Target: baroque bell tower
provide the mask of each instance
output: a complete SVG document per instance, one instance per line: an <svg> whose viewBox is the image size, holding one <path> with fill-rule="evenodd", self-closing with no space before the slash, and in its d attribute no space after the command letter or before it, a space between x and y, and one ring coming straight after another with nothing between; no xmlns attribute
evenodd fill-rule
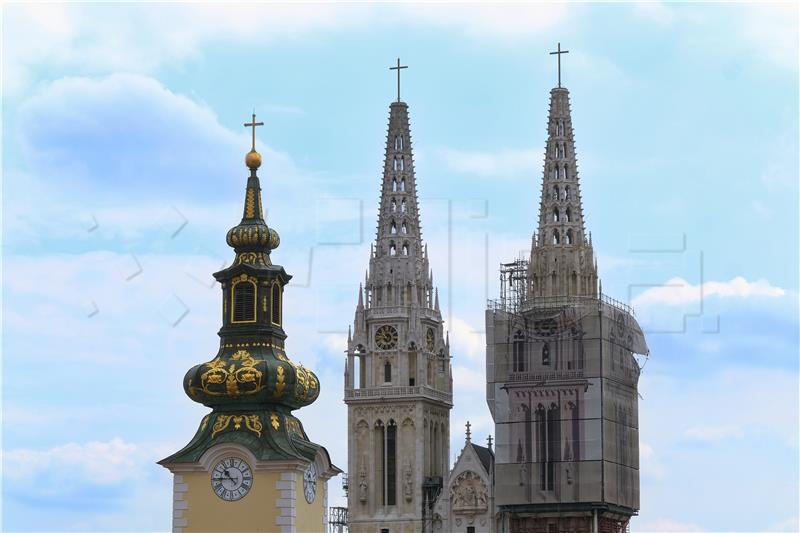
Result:
<svg viewBox="0 0 800 533"><path fill-rule="evenodd" d="M222 323L218 352L211 361L193 366L183 380L184 389L189 398L212 409L201 421L197 432L184 448L158 463L173 472L173 531L259 532L321 532L326 530L327 480L341 471L331 464L326 448L310 441L300 421L292 411L315 402L320 392L320 384L314 373L291 361L286 352L283 310L283 289L292 277L282 267L271 262L271 251L280 246L279 234L264 221L260 184L257 172L262 160L255 148L255 127L261 125L254 120L244 125L253 128L252 150L244 158L250 173L247 182L242 221L227 232L227 244L234 249L235 258L232 265L214 274L222 289Z"/></svg>
<svg viewBox="0 0 800 533"><path fill-rule="evenodd" d="M349 336L345 373L345 402L348 407L348 524L350 533L411 533L431 530L431 507L441 488L449 467L449 413L452 406L452 380L448 339L444 331L437 291L434 287L426 246L422 242L416 183L407 104L399 99L400 64L398 59L398 98L390 107L376 240L372 247L364 285L359 287L353 330Z"/></svg>

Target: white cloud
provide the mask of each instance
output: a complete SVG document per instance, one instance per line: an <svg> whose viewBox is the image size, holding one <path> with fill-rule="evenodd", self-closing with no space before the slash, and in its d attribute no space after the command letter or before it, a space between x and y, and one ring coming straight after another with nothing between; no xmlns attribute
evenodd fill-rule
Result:
<svg viewBox="0 0 800 533"><path fill-rule="evenodd" d="M478 151L468 151L449 148L440 148L436 152L448 168L456 172L484 177L510 177L525 173L534 173L541 170L543 166L543 152L534 150L515 150L507 149L494 152Z"/></svg>
<svg viewBox="0 0 800 533"><path fill-rule="evenodd" d="M676 15L673 9L670 8L663 2L651 0L636 2L633 6L634 14L641 18L655 23L658 25L666 28L672 26L676 19Z"/></svg>
<svg viewBox="0 0 800 533"><path fill-rule="evenodd" d="M451 346L451 354L455 357L459 358L464 356L468 359L473 360L482 359L485 351L485 335L479 332L468 323L460 318L453 317L447 322L446 327L450 334Z"/></svg>
<svg viewBox="0 0 800 533"><path fill-rule="evenodd" d="M459 389L464 392L473 392L477 390L484 392L486 385L485 374L458 364L452 366L453 382L454 389Z"/></svg>
<svg viewBox="0 0 800 533"><path fill-rule="evenodd" d="M660 518L653 521L646 522L641 524L635 523L631 530L638 533L657 532L681 533L688 532L701 532L706 530L701 527L692 523L682 522L669 519Z"/></svg>
<svg viewBox="0 0 800 533"><path fill-rule="evenodd" d="M786 292L783 288L772 286L767 280L761 279L750 283L740 275L727 282L718 282L714 281L706 282L701 285L694 285L679 277L672 278L661 286L649 288L638 295L631 302L634 307L641 307L653 305L670 305L675 306L699 302L703 299L713 296L724 298L778 297L785 296Z"/></svg>
<svg viewBox="0 0 800 533"><path fill-rule="evenodd" d="M412 22L458 30L469 36L493 39L500 42L511 42L521 39L528 39L532 36L555 26L567 24L566 20L569 14L569 7L566 3L554 2L524 3L473 4L465 3L422 4L417 3L398 6L398 10Z"/></svg>
<svg viewBox="0 0 800 533"><path fill-rule="evenodd" d="M39 479L46 473L59 477L63 476L67 486L71 486L78 480L99 485L117 484L125 481L129 478L137 476L140 451L135 444L127 443L118 437L106 442L70 443L45 450L23 449L14 449L3 452L4 466L4 477L11 481ZM64 486L60 484L49 488L53 490L63 490Z"/></svg>
<svg viewBox="0 0 800 533"><path fill-rule="evenodd" d="M711 442L740 437L744 434L742 428L737 425L724 425L722 426L695 426L686 430L684 434L687 439L705 442Z"/></svg>
<svg viewBox="0 0 800 533"><path fill-rule="evenodd" d="M743 3L738 18L739 31L735 34L741 36L753 49L759 58L765 58L775 66L794 70L798 70L798 6L797 2L762 2L758 3Z"/></svg>
<svg viewBox="0 0 800 533"><path fill-rule="evenodd" d="M163 65L197 57L202 46L224 41L231 42L268 44L322 31L362 24L371 11L369 6L339 5L330 2L308 4L248 3L225 4L153 4L124 6L61 4L55 6L43 4L15 4L4 9L4 90L18 94L34 77L34 71L44 65L66 69L83 75L119 71L149 73Z"/></svg>
<svg viewBox="0 0 800 533"><path fill-rule="evenodd" d="M796 516L787 519L773 524L767 528L768 531L789 532L795 532L800 531L800 517Z"/></svg>

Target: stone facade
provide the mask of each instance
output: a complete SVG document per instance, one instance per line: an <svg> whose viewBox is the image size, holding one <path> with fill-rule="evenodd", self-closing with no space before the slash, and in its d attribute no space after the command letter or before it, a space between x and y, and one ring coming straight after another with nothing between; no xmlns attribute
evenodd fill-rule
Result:
<svg viewBox="0 0 800 533"><path fill-rule="evenodd" d="M372 248L365 283L359 289L353 328L349 336L345 374L345 401L348 407L348 524L350 533L375 532L408 533L429 530L432 502L441 490L448 471L449 443L449 415L452 404L452 380L448 340L444 332L438 299L425 247L422 242L407 104L400 101L391 103L376 241Z"/></svg>
<svg viewBox="0 0 800 533"><path fill-rule="evenodd" d="M494 455L490 447L484 447L473 444L467 432L467 440L447 478L444 490L435 504L433 518L432 531L439 533L491 533L495 532L494 479Z"/></svg>

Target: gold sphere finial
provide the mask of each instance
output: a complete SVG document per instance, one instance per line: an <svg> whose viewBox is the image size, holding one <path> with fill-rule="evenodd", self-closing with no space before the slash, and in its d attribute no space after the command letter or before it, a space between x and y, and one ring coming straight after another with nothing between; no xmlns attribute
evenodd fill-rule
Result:
<svg viewBox="0 0 800 533"><path fill-rule="evenodd" d="M245 123L244 126L252 128L252 144L251 151L246 154L245 161L247 166L252 170L258 169L260 167L262 160L261 155L255 150L255 128L264 124L263 122L256 122L256 116L254 111L252 117L252 121L249 123Z"/></svg>
<svg viewBox="0 0 800 533"><path fill-rule="evenodd" d="M262 158L260 154L255 150L251 150L251 151L247 153L245 158L245 162L248 168L252 170L256 170L260 167L262 162Z"/></svg>

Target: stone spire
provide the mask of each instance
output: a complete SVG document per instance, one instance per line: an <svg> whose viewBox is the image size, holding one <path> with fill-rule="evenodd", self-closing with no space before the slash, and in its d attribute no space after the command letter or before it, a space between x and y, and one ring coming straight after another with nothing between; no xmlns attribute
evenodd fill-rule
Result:
<svg viewBox="0 0 800 533"><path fill-rule="evenodd" d="M586 234L582 206L568 90L559 86L551 90L548 130L541 194L538 231L534 236L529 271L530 290L533 297L556 296L597 296L597 272L590 238Z"/></svg>
<svg viewBox="0 0 800 533"><path fill-rule="evenodd" d="M404 255L403 245L408 244L408 255L421 256L423 251L421 237L415 176L407 104L403 102L393 102L390 107L390 112L381 193L380 208L375 248L377 256ZM392 247L393 243L395 247L393 254Z"/></svg>
<svg viewBox="0 0 800 533"><path fill-rule="evenodd" d="M390 109L376 238L370 260L366 288L369 294L373 295L369 305L407 305L414 303L430 308L432 303L430 297L433 290L428 258L422 242L416 183L407 104L401 100L390 104ZM387 288L387 298L383 297L381 287ZM392 291L392 287L399 288L403 282L403 291ZM409 291L408 283L413 287Z"/></svg>

